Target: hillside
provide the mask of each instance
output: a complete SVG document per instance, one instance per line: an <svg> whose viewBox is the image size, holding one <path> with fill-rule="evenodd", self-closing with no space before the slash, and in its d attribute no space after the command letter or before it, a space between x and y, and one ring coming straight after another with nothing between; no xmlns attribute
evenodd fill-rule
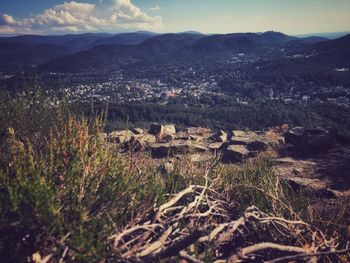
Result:
<svg viewBox="0 0 350 263"><path fill-rule="evenodd" d="M132 33L123 33L114 35L106 34L90 34L55 36L21 36L6 38L0 38L0 43L6 51L2 60L3 65L21 64L25 68L39 64L39 71L78 72L87 71L98 68L102 69L113 65L128 66L140 61L144 64L160 64L172 61L192 65L203 63L217 63L224 65L231 59L234 54L244 54L255 59L275 60L281 59L287 55L291 56L301 54L312 56L311 61L319 66L323 64L334 66L336 65L344 67L348 65L349 49L347 44L349 35L332 41L321 37L296 38L277 32L253 33L240 33L220 35L203 35L199 33L191 33L165 34L159 35L149 32L136 32ZM8 43L13 43L13 48L6 49Z"/></svg>
<svg viewBox="0 0 350 263"><path fill-rule="evenodd" d="M332 63L338 67L340 68L342 67L346 67L350 66L350 35L346 35L346 36L333 40L325 42L317 43L313 45L313 49L318 53L315 56L315 60Z"/></svg>
<svg viewBox="0 0 350 263"><path fill-rule="evenodd" d="M248 52L246 53L268 53L272 51L276 51L276 49L284 47L286 43L295 39L295 37L288 36L281 33L273 32L266 32L262 34L250 33L240 33L221 35L215 35L204 38L199 41L192 46L187 48L192 52L197 53L204 55L214 55L217 53L231 52L240 53Z"/></svg>
<svg viewBox="0 0 350 263"><path fill-rule="evenodd" d="M118 130L105 135L103 117L87 117L74 107L67 109L63 103L58 107L52 107L49 101L29 92L29 96L1 95L0 100L1 141L0 162L0 224L0 256L14 262L29 258L36 260L60 260L64 254L65 260L87 261L148 262L159 260L166 262L191 259L191 261L236 260L253 261L257 256L264 260L285 260L285 257L316 257L321 260L326 256L335 262L349 259L347 243L350 209L347 201L350 186L346 171L349 165L349 145L338 135L323 129L290 129L286 125L266 131L213 131L207 128L191 127L181 131L173 125L154 124L147 129ZM34 100L42 103L30 103Z"/></svg>
<svg viewBox="0 0 350 263"><path fill-rule="evenodd" d="M247 54L267 57L273 55L282 55L281 49L289 47L290 43L294 42L293 48L303 46L304 43L312 43L325 40L321 38L316 38L303 41L301 40L295 44L298 39L280 33L272 32L266 32L261 34L249 33L206 36L199 34L184 33L174 34L167 34L155 36L146 39L143 43L137 44L132 40L135 35L128 35L131 39L118 42L123 44L129 41L133 43L129 48L123 51L123 58L128 57L131 64L140 59L145 63L161 63L168 60L177 61L184 63L191 63L197 60L211 60L220 57L228 59L232 53L247 53ZM84 71L102 64L105 67L109 65L118 64L120 60L118 49L121 47L110 44L97 46L89 50L74 55L74 66L72 66L71 57L64 57L46 64L41 67L43 69L49 69L52 71ZM112 51L107 62L105 57L106 49ZM83 57L93 58L91 64ZM100 40L107 43L111 38ZM117 35L114 39L120 39ZM138 33L137 37L143 36Z"/></svg>
<svg viewBox="0 0 350 263"><path fill-rule="evenodd" d="M6 72L10 72L27 71L39 65L49 61L56 58L64 56L71 53L71 49L64 46L53 44L43 44L33 45L23 44L19 42L0 42L0 71Z"/></svg>

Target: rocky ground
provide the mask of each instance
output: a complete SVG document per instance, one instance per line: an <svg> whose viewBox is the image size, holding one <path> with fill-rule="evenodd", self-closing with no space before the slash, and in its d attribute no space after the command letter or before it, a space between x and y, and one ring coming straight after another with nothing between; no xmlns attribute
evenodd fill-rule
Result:
<svg viewBox="0 0 350 263"><path fill-rule="evenodd" d="M333 197L350 196L350 145L345 143L339 143L337 137L322 129L305 129L298 127L289 131L285 126L263 132L243 131L221 131L214 133L209 128L191 127L183 131L176 131L175 125L163 125L153 124L148 131L138 128L131 130L114 131L108 135L104 135L111 145L119 147L120 151L127 154L131 152L136 156L143 156L142 159L148 158L148 163L156 165L165 172L171 171L174 162L184 158L193 163L207 162L215 159L219 160L224 164L238 164L248 159L260 156L268 156L275 161L275 169L278 174L296 187L306 189L325 196Z"/></svg>
<svg viewBox="0 0 350 263"><path fill-rule="evenodd" d="M163 125L153 124L148 131L138 128L131 130L116 131L104 136L113 147L117 145L122 153L130 154L130 152L144 160L148 159L147 163L157 166L166 173L171 171L176 160L185 159L193 163L207 162L215 159L220 161L224 164L238 164L248 159L260 156L267 156L275 161L275 171L283 178L289 181L292 186L304 189L328 197L345 197L350 196L350 144L340 143L334 135L323 129L306 129L298 127L291 130L286 127L280 127L263 132L243 131L219 131L215 133L208 128L196 127L190 127L183 131L176 131L175 125Z"/></svg>

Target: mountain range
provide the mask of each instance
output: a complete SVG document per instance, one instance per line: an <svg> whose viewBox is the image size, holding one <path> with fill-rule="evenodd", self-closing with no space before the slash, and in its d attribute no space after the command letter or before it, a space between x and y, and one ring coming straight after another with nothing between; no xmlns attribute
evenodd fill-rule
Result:
<svg viewBox="0 0 350 263"><path fill-rule="evenodd" d="M49 36L26 35L13 37L0 37L0 71L6 72L34 70L41 72L80 72L92 70L96 70L114 65L121 66L132 65L138 63L167 63L171 62L188 64L215 63L224 63L235 55L240 54L248 55L270 60L277 60L288 57L308 59L308 63L322 63L334 67L347 67L350 63L350 35L332 40L322 37L310 37L300 38L286 35L282 33L269 31L264 33L241 33L206 35L196 32L189 32L169 34L159 34L141 31L142 32L125 33L113 35L101 33L97 34L89 33L77 35Z"/></svg>

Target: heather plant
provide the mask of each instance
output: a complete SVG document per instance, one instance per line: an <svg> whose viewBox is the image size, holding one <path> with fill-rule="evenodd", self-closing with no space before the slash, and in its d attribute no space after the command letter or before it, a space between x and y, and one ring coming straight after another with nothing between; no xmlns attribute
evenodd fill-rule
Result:
<svg viewBox="0 0 350 263"><path fill-rule="evenodd" d="M3 256L13 258L15 262L24 255L29 256L36 251L46 254L54 254L57 258L68 246L71 258L86 258L90 256L93 261L104 258L109 256L108 247L105 243L107 234L139 212L139 208L146 205L148 201L152 202L159 191L158 181L146 177L154 175L150 174L136 175L129 171L126 162L114 151L108 148L100 135L102 126L102 119L97 118L92 122L84 118L79 119L69 116L66 122L58 122L51 132L43 148L35 150L29 140L23 141L18 138L15 130L9 127L6 143L6 155L3 161L0 179L1 218L1 240L0 246Z"/></svg>
<svg viewBox="0 0 350 263"><path fill-rule="evenodd" d="M219 183L221 187L227 190L228 196L231 200L239 203L241 209L245 209L247 206L254 205L267 212L271 212L277 215L297 218L302 217L307 220L308 215L305 213L310 201L305 194L301 191L296 192L284 181L280 179L278 175L274 172L273 163L269 158L259 158L254 160L248 161L239 166L221 166L217 172L220 179Z"/></svg>

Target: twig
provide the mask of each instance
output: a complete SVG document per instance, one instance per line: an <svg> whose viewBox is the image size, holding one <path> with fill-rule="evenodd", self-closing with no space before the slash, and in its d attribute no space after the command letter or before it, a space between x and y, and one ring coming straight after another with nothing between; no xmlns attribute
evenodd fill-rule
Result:
<svg viewBox="0 0 350 263"><path fill-rule="evenodd" d="M242 249L236 254L230 257L231 258L227 261L230 262L236 262L241 258L245 258L250 254L269 249L277 250L285 252L294 253L306 253L305 249L304 249L300 247L283 245L278 244L274 243L266 242L264 243L254 244L254 245L246 247Z"/></svg>
<svg viewBox="0 0 350 263"><path fill-rule="evenodd" d="M204 230L202 229L197 229L192 233L178 242L171 245L170 246L160 253L159 257L162 258L166 258L171 257L176 255L182 250L186 248L197 241L204 233Z"/></svg>
<svg viewBox="0 0 350 263"><path fill-rule="evenodd" d="M345 254L349 252L350 252L349 244L347 244L347 246L345 249L336 251L320 252L312 253L306 253L297 255L293 255L282 257L272 260L265 262L267 263L271 263L286 262L291 260L295 260L312 257L319 257L332 255L336 255Z"/></svg>
<svg viewBox="0 0 350 263"><path fill-rule="evenodd" d="M198 260L185 252L186 251L180 251L179 253L180 257L184 259L188 262L193 263L200 263L203 261Z"/></svg>
<svg viewBox="0 0 350 263"><path fill-rule="evenodd" d="M59 263L63 263L64 261L64 259L67 253L69 248L67 247L66 247L59 261Z"/></svg>

